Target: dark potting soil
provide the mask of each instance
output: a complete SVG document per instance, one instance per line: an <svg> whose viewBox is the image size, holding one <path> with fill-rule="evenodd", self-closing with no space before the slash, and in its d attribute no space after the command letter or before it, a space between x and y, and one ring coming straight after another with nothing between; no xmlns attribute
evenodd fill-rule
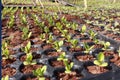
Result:
<svg viewBox="0 0 120 80"><path fill-rule="evenodd" d="M70 74L67 74L63 72L64 73L58 73L57 76L57 80L80 80L83 76L75 72L71 72Z"/></svg>
<svg viewBox="0 0 120 80"><path fill-rule="evenodd" d="M8 75L11 77L11 76L15 75L16 71L16 69L8 67L4 68L2 68L2 77Z"/></svg>
<svg viewBox="0 0 120 80"><path fill-rule="evenodd" d="M31 71L38 69L36 68L40 68L44 65L40 64L36 64L38 65L27 65L23 66L25 65L21 66L20 71L25 74L29 74L33 72Z"/></svg>
<svg viewBox="0 0 120 80"><path fill-rule="evenodd" d="M88 73L89 72L93 74L99 74L104 73L108 71L109 71L109 69L102 67L94 65L92 66L87 66Z"/></svg>
<svg viewBox="0 0 120 80"><path fill-rule="evenodd" d="M96 59L91 55L78 55L77 57L76 55L77 60L82 61L90 61Z"/></svg>

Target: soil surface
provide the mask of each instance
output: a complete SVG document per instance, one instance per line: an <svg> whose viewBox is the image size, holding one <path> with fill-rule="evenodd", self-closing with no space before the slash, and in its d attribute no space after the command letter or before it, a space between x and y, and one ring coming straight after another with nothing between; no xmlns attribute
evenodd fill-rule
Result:
<svg viewBox="0 0 120 80"><path fill-rule="evenodd" d="M8 75L11 77L11 76L15 75L16 71L16 69L8 67L4 68L2 68L2 77Z"/></svg>
<svg viewBox="0 0 120 80"><path fill-rule="evenodd" d="M80 80L83 76L75 72L71 72L70 74L62 73L58 73L57 76L57 80Z"/></svg>
<svg viewBox="0 0 120 80"><path fill-rule="evenodd" d="M95 66L88 66L87 68L88 72L92 73L93 74L99 74L104 73L110 70L108 69L103 67Z"/></svg>

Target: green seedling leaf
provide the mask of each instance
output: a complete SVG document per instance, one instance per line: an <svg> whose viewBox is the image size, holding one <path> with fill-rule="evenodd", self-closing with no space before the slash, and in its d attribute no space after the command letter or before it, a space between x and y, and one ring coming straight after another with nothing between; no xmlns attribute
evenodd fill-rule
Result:
<svg viewBox="0 0 120 80"><path fill-rule="evenodd" d="M58 43L60 47L63 45L63 41L59 41L59 43Z"/></svg>
<svg viewBox="0 0 120 80"><path fill-rule="evenodd" d="M4 77L2 77L2 80L9 80L9 76L7 75Z"/></svg>
<svg viewBox="0 0 120 80"><path fill-rule="evenodd" d="M104 61L104 54L102 52L98 54L97 58L100 62Z"/></svg>
<svg viewBox="0 0 120 80"><path fill-rule="evenodd" d="M83 33L85 33L86 29L87 29L85 25L83 25L81 31Z"/></svg>
<svg viewBox="0 0 120 80"><path fill-rule="evenodd" d="M40 77L39 80L45 80L45 78L44 77Z"/></svg>
<svg viewBox="0 0 120 80"><path fill-rule="evenodd" d="M61 33L62 31L62 35L60 36L65 36L63 37L67 36L68 32L68 30L62 30Z"/></svg>

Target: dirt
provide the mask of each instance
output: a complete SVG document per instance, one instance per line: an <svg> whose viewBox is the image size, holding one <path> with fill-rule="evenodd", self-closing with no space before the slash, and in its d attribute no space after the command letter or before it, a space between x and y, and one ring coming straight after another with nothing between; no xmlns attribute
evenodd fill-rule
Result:
<svg viewBox="0 0 120 80"><path fill-rule="evenodd" d="M120 67L120 58L118 54L114 54L112 59L109 60L114 63L116 65Z"/></svg>
<svg viewBox="0 0 120 80"><path fill-rule="evenodd" d="M87 68L88 72L92 73L93 74L99 74L104 73L110 70L108 69L103 67L95 66L88 66Z"/></svg>
<svg viewBox="0 0 120 80"><path fill-rule="evenodd" d="M83 61L88 61L96 59L91 55L79 55L75 57L78 59L76 60Z"/></svg>
<svg viewBox="0 0 120 80"><path fill-rule="evenodd" d="M49 57L58 56L63 52L48 52L46 55Z"/></svg>
<svg viewBox="0 0 120 80"><path fill-rule="evenodd" d="M45 50L48 49L50 49L52 48L52 45L51 44L47 44L41 47Z"/></svg>
<svg viewBox="0 0 120 80"><path fill-rule="evenodd" d="M75 72L71 72L70 74L62 73L58 73L57 76L57 80L81 80L79 79L83 78L83 76Z"/></svg>
<svg viewBox="0 0 120 80"><path fill-rule="evenodd" d="M7 65L11 64L16 61L16 58L12 58L14 59L2 59L2 67L6 66Z"/></svg>
<svg viewBox="0 0 120 80"><path fill-rule="evenodd" d="M39 65L30 65L22 66L20 69L21 72L25 74L29 74L33 72L31 71L38 69L36 68L40 68L44 65L41 64Z"/></svg>
<svg viewBox="0 0 120 80"><path fill-rule="evenodd" d="M8 67L4 68L2 68L2 77L7 76L5 75L9 75L11 78L14 74L15 76L16 70L16 69Z"/></svg>
<svg viewBox="0 0 120 80"><path fill-rule="evenodd" d="M70 48L69 51L72 52L80 52L84 50L83 48Z"/></svg>

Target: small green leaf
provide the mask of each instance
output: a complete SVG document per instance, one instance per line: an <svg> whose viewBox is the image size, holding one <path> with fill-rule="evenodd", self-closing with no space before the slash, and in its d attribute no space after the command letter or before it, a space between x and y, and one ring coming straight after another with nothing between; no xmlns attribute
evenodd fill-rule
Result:
<svg viewBox="0 0 120 80"><path fill-rule="evenodd" d="M95 59L94 64L99 66L100 65L101 65L99 61L97 59L96 61Z"/></svg>
<svg viewBox="0 0 120 80"><path fill-rule="evenodd" d="M26 61L24 61L23 63L24 65L28 65L30 64Z"/></svg>
<svg viewBox="0 0 120 80"><path fill-rule="evenodd" d="M81 31L82 29L82 33L84 33L86 30L87 29L85 25L83 25Z"/></svg>
<svg viewBox="0 0 120 80"><path fill-rule="evenodd" d="M59 46L61 46L63 45L63 41L59 41L58 45L59 43Z"/></svg>
<svg viewBox="0 0 120 80"><path fill-rule="evenodd" d="M108 46L110 46L110 42L106 42L106 44L105 42L106 46L110 47Z"/></svg>
<svg viewBox="0 0 120 80"><path fill-rule="evenodd" d="M104 55L101 51L101 53L99 53L97 57L99 61L104 61Z"/></svg>
<svg viewBox="0 0 120 80"><path fill-rule="evenodd" d="M105 62L100 65L100 66L104 67L108 66L108 63Z"/></svg>
<svg viewBox="0 0 120 80"><path fill-rule="evenodd" d="M45 80L45 78L43 77L39 77L39 80Z"/></svg>
<svg viewBox="0 0 120 80"><path fill-rule="evenodd" d="M28 35L28 38L31 38L29 37L33 34L32 33L31 31Z"/></svg>
<svg viewBox="0 0 120 80"><path fill-rule="evenodd" d="M4 77L2 77L2 80L9 80L9 76L7 75Z"/></svg>

